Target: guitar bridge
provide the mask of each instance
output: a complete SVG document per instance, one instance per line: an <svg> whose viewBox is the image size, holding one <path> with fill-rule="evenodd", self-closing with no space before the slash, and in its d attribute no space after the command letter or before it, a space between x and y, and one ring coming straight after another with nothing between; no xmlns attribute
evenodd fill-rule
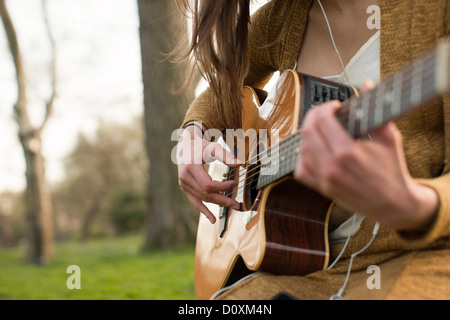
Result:
<svg viewBox="0 0 450 320"><path fill-rule="evenodd" d="M227 207L220 207L219 216L219 237L222 239L226 230L227 223L229 214L229 208Z"/></svg>

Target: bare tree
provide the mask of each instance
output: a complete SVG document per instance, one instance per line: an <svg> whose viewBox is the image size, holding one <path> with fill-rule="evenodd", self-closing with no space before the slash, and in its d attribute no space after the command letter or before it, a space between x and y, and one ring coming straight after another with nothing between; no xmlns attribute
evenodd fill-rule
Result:
<svg viewBox="0 0 450 320"><path fill-rule="evenodd" d="M108 121L101 121L94 135L88 138L85 134L80 134L73 150L69 153L64 162L65 179L58 184L53 190L53 201L54 207L58 212L58 222L60 218L70 220L70 231L80 230L80 240L85 241L89 240L94 229L104 233L109 227L107 218L111 218L110 212L120 209L120 195L129 194L141 199L144 193L147 169L147 157L144 146L143 118L138 116L129 124L121 124ZM56 230L61 231L58 224Z"/></svg>
<svg viewBox="0 0 450 320"><path fill-rule="evenodd" d="M52 113L54 101L56 96L56 68L55 45L47 17L46 0L42 0L44 21L52 52L51 67L51 83L52 91L45 107L45 117L39 126L33 125L29 116L27 106L27 85L24 67L15 29L4 0L0 0L0 15L5 29L16 72L18 95L14 108L15 119L18 125L18 136L24 153L26 166L26 212L27 219L29 226L29 244L28 257L33 263L40 264L45 263L53 256L53 216L50 195L45 176L44 161L42 153L42 139L41 134Z"/></svg>
<svg viewBox="0 0 450 320"><path fill-rule="evenodd" d="M171 161L171 151L175 144L171 140L171 133L180 126L188 105L195 95L193 86L183 95L174 95L174 89L182 83L185 73L168 60L166 54L170 52L183 40L186 30L186 21L177 8L175 1L159 0L138 0L144 90L146 141L146 148L150 163L148 189L148 215L145 248L158 247L166 248L181 243L194 240L198 215L178 187L177 168Z"/></svg>

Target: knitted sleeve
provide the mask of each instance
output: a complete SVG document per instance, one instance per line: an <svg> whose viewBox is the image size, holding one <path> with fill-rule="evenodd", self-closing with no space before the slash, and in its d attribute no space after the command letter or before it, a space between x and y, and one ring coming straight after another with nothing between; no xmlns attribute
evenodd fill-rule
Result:
<svg viewBox="0 0 450 320"><path fill-rule="evenodd" d="M429 244L441 238L450 237L450 94L448 94L443 97L444 133L445 131L445 159L443 173L441 176L433 179L421 179L417 181L422 184L433 188L437 193L439 197L440 203L439 209L430 229L429 229L427 233L418 239L412 240L403 238L409 245L420 246ZM446 0L446 10L444 10L446 16L444 21L445 25L445 35L449 40L450 34L450 1Z"/></svg>

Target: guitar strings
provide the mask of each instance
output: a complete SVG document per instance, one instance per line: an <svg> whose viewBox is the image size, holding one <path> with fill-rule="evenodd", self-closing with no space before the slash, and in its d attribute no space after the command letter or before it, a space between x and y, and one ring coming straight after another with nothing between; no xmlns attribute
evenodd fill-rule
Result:
<svg viewBox="0 0 450 320"><path fill-rule="evenodd" d="M343 102L343 104L337 116L341 119L343 118L348 120L348 117L344 118L351 112L352 102L353 99L356 103L355 107L358 107L358 102L360 103L363 99L361 97L356 100L351 98ZM257 162L258 158L263 161L265 159L260 157L268 151L266 151L257 154L245 162L244 165L247 166L251 163ZM428 68L422 74L422 82L434 74L432 69ZM376 99L376 95L372 95L376 90L364 93L370 96L370 100ZM252 170L243 173L243 175L248 175L248 173L259 169L262 165L252 167ZM239 174L239 178L243 177L240 172L230 176L230 180L236 180L236 174ZM411 83L405 86L402 86L402 90L405 91L405 89L411 89L413 85ZM293 142L300 142L296 140L293 140L286 146L283 145L281 148L286 148L291 147ZM403 82L412 79L414 73L409 71L412 75L402 80ZM385 82L384 86L394 80L390 79ZM387 106L389 109L389 105L383 104L383 111ZM285 155L290 150L286 150L286 151L280 155ZM427 59L427 64L433 62ZM426 65L423 65L423 69L425 69ZM279 144L282 144L285 140ZM278 158L274 158L275 161ZM297 133L292 136L297 134Z"/></svg>
<svg viewBox="0 0 450 320"><path fill-rule="evenodd" d="M429 79L430 76L434 75L435 68L429 68L431 64L435 64L437 57L437 51L434 51L421 58L419 62L413 64L405 70L402 71L398 74L402 75L402 84L407 81L411 80L415 76L413 66L417 66L421 64L422 73L422 77L421 82L424 82ZM355 108L361 107L357 105L360 104L364 99L363 95L360 97L353 97L344 101L340 110L337 116L344 117L352 111L352 107ZM392 76L385 81L376 88L364 94L364 96L368 95L370 98L370 100L376 99L378 95L371 95L374 93L378 93L381 87L383 88L383 92L393 89L388 86L393 87L395 82L396 76ZM402 98L405 94L406 89L411 89L413 85L411 82L407 85L401 87L403 93ZM248 160L255 161L262 154L256 154L253 158ZM385 109L390 107L389 104L383 104L383 112ZM351 105L355 103L354 107ZM425 92L425 89L421 90Z"/></svg>
<svg viewBox="0 0 450 320"><path fill-rule="evenodd" d="M382 88L387 89L391 89L393 88L398 77L402 76L401 80L402 84L410 80L417 75L416 75L414 70L410 69L408 69L402 74L398 74L389 78L379 85L376 89ZM427 78L431 75L433 75L435 70L432 70L435 68L429 68L431 64L435 64L435 60L431 57L428 61L421 66L422 70L422 75L421 80L425 80ZM413 84L410 81L406 87L407 88L408 88ZM367 92L371 94L372 91ZM346 100L347 101L351 99L353 98ZM404 87L406 86L402 86L402 88ZM357 100L361 100L363 99L359 99Z"/></svg>
<svg viewBox="0 0 450 320"><path fill-rule="evenodd" d="M297 156L294 149L290 149L294 146L296 146L300 143L301 139L300 133L298 132L281 142L287 144L278 148L283 150L283 152L278 152L274 155L270 157L261 155L266 154L266 152L259 153L257 156L253 157L253 161L257 161L257 163L261 163L261 161L264 161L270 158L270 162L274 162L286 155ZM238 168L240 172L232 174L229 178L229 180L234 180L238 179L239 180L243 177L247 175L246 179L249 179L261 173L258 170L266 164L250 165L250 159L244 163L245 164L244 168L252 168L248 170L240 170L242 166ZM253 174L249 176L250 172ZM291 139L288 142L287 139ZM259 158L259 161L256 160Z"/></svg>
<svg viewBox="0 0 450 320"><path fill-rule="evenodd" d="M423 71L422 74L422 81L427 79L434 74L435 70L433 68L429 68L429 65L434 63L435 55L427 58L424 62L422 66ZM391 90L394 86L396 78L394 75L386 80L375 89L363 94L364 95L370 95L375 92L381 88L385 89L383 91ZM351 111L350 106L351 100L353 100L357 103L363 101L363 96L356 98L358 97L348 99L344 101L340 113L344 114ZM415 75L413 69L405 70L402 79L402 84L407 81L411 80ZM407 86L402 86L402 90L409 89L413 86L411 82ZM382 106L386 107L386 105Z"/></svg>
<svg viewBox="0 0 450 320"><path fill-rule="evenodd" d="M258 186L249 188L245 188L249 183L247 182L252 178L260 174L259 168L264 165L256 165L247 170L245 169L248 167L238 167L239 172L232 175L229 180L241 181L242 178L246 178L244 180L244 189L250 191L256 190ZM289 150L285 150L284 152L280 153L276 156L274 156L273 162L275 162L281 157L279 156L289 154L292 156L297 156L293 152ZM294 134L294 135L290 137L296 136L291 143L290 141L290 145L298 145L302 137L298 134ZM225 196L231 196L235 191L235 187L230 190L226 191ZM243 194L242 190L241 193L237 193L236 196L237 197Z"/></svg>
<svg viewBox="0 0 450 320"><path fill-rule="evenodd" d="M341 108L336 116L343 116L348 115L351 111L353 102L357 102L355 107L358 107L358 102L359 104L363 100L363 96L359 97L360 98L355 97L344 101ZM425 61L423 67L421 68L425 69L422 73L422 82L427 79L434 74L433 69L427 68L430 63L435 62L429 60L434 57L428 57ZM386 88L388 84L392 83L392 87L395 78L393 77L385 81L385 83L379 86L376 89L384 88L383 91L390 90ZM408 81L412 79L414 75L413 70L407 70L408 73L411 73L411 75L402 79L402 82ZM370 96L372 101L377 96L372 94L378 90L373 90L363 94ZM412 88L412 83L410 83L406 86L402 86L402 90L405 91L408 89ZM256 154L253 158L248 160L255 161L262 154ZM389 105L383 104L383 111L386 107L389 108Z"/></svg>
<svg viewBox="0 0 450 320"><path fill-rule="evenodd" d="M248 167L251 162L251 160L255 161L259 156L261 161L265 160L268 157L260 157L264 153L259 153L259 154L245 162L244 168L249 168L249 170L241 170L239 167L239 171L230 176L229 180L236 180L240 181L244 176L248 176L244 179L248 180L260 174L259 170L264 164L260 165L256 165ZM294 137L294 138L286 144L279 147L284 152L279 152L277 156L271 156L274 158L270 160L275 162L287 155L290 157L298 156L295 154L299 152L293 152L292 145L298 145L301 140L300 132L298 132L287 139ZM224 195L230 196L234 193L234 189L232 189L231 192L228 192ZM246 190L249 188L245 188L249 182L246 181L244 184L244 189ZM256 187L252 187L247 191L252 191L258 188ZM244 192L242 191L236 195L236 197L241 195ZM293 161L293 160L288 158L288 161ZM268 152L265 150L264 154Z"/></svg>
<svg viewBox="0 0 450 320"><path fill-rule="evenodd" d="M336 116L342 123L348 122L350 114L353 110L357 110L362 108L363 100L368 99L371 103L375 100L379 99L380 92L382 93L392 91L392 87L388 88L386 84L377 88L377 90L372 91L368 92L360 99L355 100L350 99L343 102L343 106ZM430 78L435 75L431 70L429 71L424 71L423 76L421 82L426 84L428 86L422 86L421 95L421 100L423 97L423 93L427 93L431 89L433 88L433 82L434 78ZM411 89L414 85L412 83L406 86L402 86L401 98L400 101L403 101L405 96L408 94L407 90ZM392 104L387 104L383 103L382 109L384 114L391 110ZM374 109L369 109L368 112L374 112ZM394 81L392 78L392 82Z"/></svg>
<svg viewBox="0 0 450 320"><path fill-rule="evenodd" d="M358 98L354 97L344 101L337 115L338 119L348 119L349 114L352 110L352 108L360 108L359 104L361 104L365 96L362 96ZM429 64L434 63L438 53L433 52L424 58L418 63L412 64L417 66L421 63L422 75L421 83L425 82L429 77L433 75L433 68L429 68ZM405 82L410 80L417 75L415 74L414 69L411 67L403 71L401 82L402 86L401 88L403 92L402 97L405 95L406 89L411 89L413 85L411 82L404 86ZM381 87L383 88L383 92L387 90L392 90L392 88L385 89L393 86L396 78L395 76L388 79L375 90L369 91L363 95L369 95L370 101L377 99L377 95L371 95L374 93L378 93ZM247 175L247 179L251 178L258 174L258 169L263 165L257 165L248 170L241 170L229 177L229 180L236 180L236 175L239 174L239 182L243 176ZM298 136L293 139L286 145L284 145L280 148L284 148L284 153L278 154L278 158L292 152L289 148L294 143L298 143L301 138L298 131L294 136ZM261 157L263 153L259 153L244 163L246 167L252 162L256 162L258 158L261 160L265 159ZM390 105L383 104L383 110L390 107ZM279 144L285 143L291 136ZM234 191L226 195L231 195ZM267 154L267 150L263 152ZM277 160L276 156L273 160Z"/></svg>
<svg viewBox="0 0 450 320"><path fill-rule="evenodd" d="M240 189L242 190L236 194L236 197L243 195L244 190L247 190L248 180L260 173L258 169L264 165L256 165L252 166L250 170L241 170L241 166L238 171L232 175L229 180L236 180L238 174L239 183L242 177L246 176L244 183L244 188ZM290 140L287 145L282 146L279 148L284 150L280 153L271 161L275 161L281 158L287 154L291 157L295 155L291 148L293 144L298 144L302 138L297 131L297 133L291 136L282 142L282 143L287 141L287 139L291 139ZM262 153L266 154L268 152L265 151L256 155L252 158L245 162L246 166L250 165L251 160L255 162L258 157L261 160L266 159L261 157ZM422 74L422 78L427 78L431 75L429 74L425 77L426 73L431 73L433 75L432 71L428 67ZM229 197L236 191L234 187L231 191L228 191L224 194ZM403 92L406 89L411 89L413 85L411 83L405 86L402 86ZM252 187L247 191L252 191L257 189L257 185L256 187ZM406 78L407 81L413 76ZM383 110L386 106L387 105L383 105ZM346 105L351 107L351 104ZM421 66L425 68L425 65ZM411 74L415 74L412 71ZM423 79L422 82L426 82ZM388 83L386 81L386 86ZM370 98L373 100L373 97ZM294 137L293 139L290 137Z"/></svg>
<svg viewBox="0 0 450 320"><path fill-rule="evenodd" d="M265 165L256 165L250 168L250 170L246 170L246 167L242 168L243 167L236 168L240 171L239 172L232 175L229 180L235 180L240 181L242 177L243 179L245 176L246 183L245 181L245 186L248 184L247 181L252 178L260 174L259 168L260 168ZM280 156L288 154L291 156L295 156L297 158L298 155L294 154L294 152L289 150L286 150L282 153L278 153L278 155L274 157L273 162L277 161L280 157ZM301 135L294 134L298 139L297 138L290 143L291 146L293 144L298 145L301 139ZM227 196L231 196L234 191L234 187L229 193L225 194ZM248 190L252 191L257 189L257 187L253 187ZM236 175L240 175L237 178Z"/></svg>

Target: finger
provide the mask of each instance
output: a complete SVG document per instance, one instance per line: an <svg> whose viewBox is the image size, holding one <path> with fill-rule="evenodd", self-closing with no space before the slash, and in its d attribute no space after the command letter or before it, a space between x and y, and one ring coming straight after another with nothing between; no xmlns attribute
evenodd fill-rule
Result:
<svg viewBox="0 0 450 320"><path fill-rule="evenodd" d="M401 144L402 140L402 137L400 132L394 123L390 122L375 130L371 133L371 137L373 141L378 141L385 144Z"/></svg>
<svg viewBox="0 0 450 320"><path fill-rule="evenodd" d="M319 175L320 168L322 168L325 164L325 159L329 158L329 149L328 147L319 133L318 128L320 121L318 118L319 110L319 106L317 108L310 110L306 116L302 128L302 140L300 144L300 153L299 160L297 164L298 166L302 166L301 170L298 168L302 173L307 173L310 178Z"/></svg>
<svg viewBox="0 0 450 320"><path fill-rule="evenodd" d="M336 118L336 114L339 110L342 104L338 102L330 102L317 109L317 131L331 157L335 159L345 155L352 151L355 143L354 139L343 127Z"/></svg>
<svg viewBox="0 0 450 320"><path fill-rule="evenodd" d="M304 140L304 142L307 147L311 146L320 156L315 158L320 161L320 157L323 157L327 159L343 149L346 149L352 147L353 139L345 130L337 120L335 116L342 104L338 101L330 101L309 111L306 117L302 133Z"/></svg>
<svg viewBox="0 0 450 320"><path fill-rule="evenodd" d="M370 79L368 79L364 81L361 87L361 92L367 92L373 90L376 86L375 82Z"/></svg>
<svg viewBox="0 0 450 320"><path fill-rule="evenodd" d="M203 187L197 183L193 177L185 182L187 183L182 185L183 189L193 195L197 198L205 202L213 203L221 206L230 207L235 210L239 210L240 205L237 201L230 197L231 193L230 188L226 189L225 194L221 193L222 192L208 191L208 187ZM233 183L234 186L234 181L229 181L229 183Z"/></svg>
<svg viewBox="0 0 450 320"><path fill-rule="evenodd" d="M304 159L299 159L297 162L294 172L294 178L299 181L306 186L313 188L317 185L317 182L316 175L312 173L310 169L303 160Z"/></svg>
<svg viewBox="0 0 450 320"><path fill-rule="evenodd" d="M240 204L235 200L231 198L226 195L219 193L204 193L203 196L202 200L206 202L214 203L220 206L225 207L229 207L237 211L241 210L240 209Z"/></svg>
<svg viewBox="0 0 450 320"><path fill-rule="evenodd" d="M184 180L184 187L189 189L188 190L198 198L206 202L211 202L222 206L231 207L236 210L239 210L240 204L235 200L222 194L222 192L227 192L238 184L233 180L225 181L223 182L212 180L211 176L207 173L203 166L196 166Z"/></svg>
<svg viewBox="0 0 450 320"><path fill-rule="evenodd" d="M300 149L300 153L298 165L303 167L303 172L306 172L310 175L319 175L320 170L325 164L325 159L329 158L328 154L329 152L323 141L317 133L317 131L309 131L307 132L305 131L301 144Z"/></svg>
<svg viewBox="0 0 450 320"><path fill-rule="evenodd" d="M205 190L209 192L223 192L228 190L236 185L236 183L234 180L230 180L223 182L213 180L203 166L196 166L191 168L189 172L196 181L200 186L199 190Z"/></svg>
<svg viewBox="0 0 450 320"><path fill-rule="evenodd" d="M188 192L187 191L186 195L191 202L197 210L198 210L203 214L204 214L207 219L213 224L216 222L216 218L214 215L206 206L202 201L193 195Z"/></svg>
<svg viewBox="0 0 450 320"><path fill-rule="evenodd" d="M210 163L216 160L218 160L230 167L240 167L243 163L236 158L232 153L228 151L217 143L209 143L204 149L203 154L203 158L206 163Z"/></svg>

